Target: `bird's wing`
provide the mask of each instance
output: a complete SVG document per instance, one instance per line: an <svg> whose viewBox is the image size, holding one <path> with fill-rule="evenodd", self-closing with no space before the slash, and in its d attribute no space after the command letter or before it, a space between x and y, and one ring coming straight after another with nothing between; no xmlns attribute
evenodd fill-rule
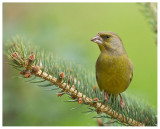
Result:
<svg viewBox="0 0 160 129"><path fill-rule="evenodd" d="M130 76L130 83L132 81L133 75L134 66L131 60L129 59L131 71Z"/></svg>
<svg viewBox="0 0 160 129"><path fill-rule="evenodd" d="M130 75L130 83L132 81L133 75L133 70L132 73Z"/></svg>

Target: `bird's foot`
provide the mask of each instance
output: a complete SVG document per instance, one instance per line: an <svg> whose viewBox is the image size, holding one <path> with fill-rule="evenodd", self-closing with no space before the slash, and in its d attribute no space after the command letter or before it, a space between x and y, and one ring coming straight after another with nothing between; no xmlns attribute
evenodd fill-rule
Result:
<svg viewBox="0 0 160 129"><path fill-rule="evenodd" d="M120 95L120 100L121 98L120 103L121 107L124 108L125 106L124 100L123 99L121 95L122 94L118 94Z"/></svg>
<svg viewBox="0 0 160 129"><path fill-rule="evenodd" d="M109 99L109 95L104 91L104 94L106 103L107 103Z"/></svg>

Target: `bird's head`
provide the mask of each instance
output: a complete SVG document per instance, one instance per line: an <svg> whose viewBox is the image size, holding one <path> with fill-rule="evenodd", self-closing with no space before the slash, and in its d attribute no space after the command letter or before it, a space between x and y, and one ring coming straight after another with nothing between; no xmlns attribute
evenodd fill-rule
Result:
<svg viewBox="0 0 160 129"><path fill-rule="evenodd" d="M99 48L100 48L101 52L107 52L111 54L112 55L121 55L126 53L124 48L123 45L122 41L118 35L113 32L106 31L104 32L99 32L96 36L91 39L91 41L92 41L98 44Z"/></svg>

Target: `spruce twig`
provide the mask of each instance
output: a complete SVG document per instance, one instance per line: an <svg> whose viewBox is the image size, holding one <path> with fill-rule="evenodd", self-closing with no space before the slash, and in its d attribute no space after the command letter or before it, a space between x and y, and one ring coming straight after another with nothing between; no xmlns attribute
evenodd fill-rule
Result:
<svg viewBox="0 0 160 129"><path fill-rule="evenodd" d="M156 35L157 33L157 3L149 2L151 3L141 3L142 6L143 4L143 9L141 9L141 10L146 17L147 17L149 22L152 26L152 30ZM157 38L156 36L156 41L155 41L157 44Z"/></svg>
<svg viewBox="0 0 160 129"><path fill-rule="evenodd" d="M58 92L57 96L61 96L65 94L69 95L72 98L67 102L77 102L80 104L84 104L89 106L88 108L92 112L96 111L98 114L105 114L104 119L115 119L112 121L117 122L116 121L123 125L138 126L148 126L146 125L155 126L157 123L157 119L155 115L152 110L147 108L143 109L137 105L133 101L133 105L129 105L125 99L126 107L122 108L119 103L118 99L115 98L111 99L111 96L107 103L104 103L104 94L98 88L94 88L96 83L94 74L75 64L71 63L65 63L68 61L65 61L52 55L46 56L45 53L31 47L27 46L21 38L16 38L18 39L11 40L11 44L15 43L9 50L7 55L11 65L14 68L20 67L20 74L26 78L32 78L26 81L31 81L31 83L41 83L40 87L52 87L54 91L58 89L62 90ZM42 82L50 82L46 84ZM104 117L100 115L99 117L101 118ZM124 98L126 98L124 95L123 94ZM34 79L38 78L38 80Z"/></svg>

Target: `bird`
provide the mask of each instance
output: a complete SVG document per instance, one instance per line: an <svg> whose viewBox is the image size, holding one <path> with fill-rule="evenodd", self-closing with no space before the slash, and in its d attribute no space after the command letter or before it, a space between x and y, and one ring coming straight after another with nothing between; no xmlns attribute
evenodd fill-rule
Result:
<svg viewBox="0 0 160 129"><path fill-rule="evenodd" d="M102 92L103 89L104 93L104 96L107 103L108 100L110 95L117 96L119 95L120 97L120 103L121 107L125 107L125 104L123 99L121 95L121 93L125 91L128 87L133 77L133 72L134 66L132 62L129 57L128 57L122 41L120 37L115 33L110 31L104 31L100 32L90 40L95 43L99 46L100 52L100 54L96 62L96 78L98 86Z"/></svg>

